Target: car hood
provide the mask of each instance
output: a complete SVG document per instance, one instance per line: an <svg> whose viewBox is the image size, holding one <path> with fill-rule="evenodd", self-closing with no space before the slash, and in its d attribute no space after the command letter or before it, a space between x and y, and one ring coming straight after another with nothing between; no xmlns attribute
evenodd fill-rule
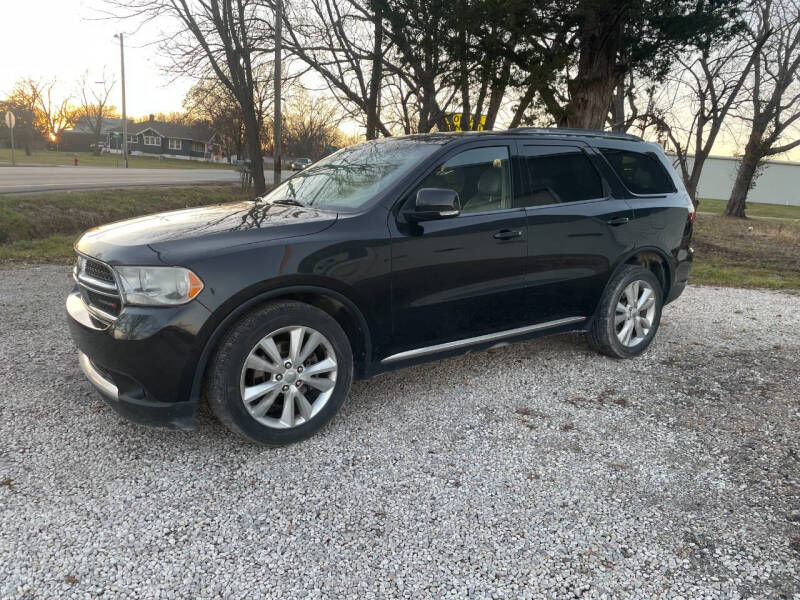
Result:
<svg viewBox="0 0 800 600"><path fill-rule="evenodd" d="M335 222L338 213L307 207L275 204L257 201L248 201L216 205L166 212L109 224L89 230L76 242L76 250L112 264L149 264L158 262L176 264L177 259L231 248L236 246L312 234L324 230Z"/></svg>

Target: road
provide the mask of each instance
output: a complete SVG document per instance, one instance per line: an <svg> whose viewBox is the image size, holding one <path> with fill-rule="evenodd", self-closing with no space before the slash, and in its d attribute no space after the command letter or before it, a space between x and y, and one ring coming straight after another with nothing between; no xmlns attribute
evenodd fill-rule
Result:
<svg viewBox="0 0 800 600"><path fill-rule="evenodd" d="M270 451L238 439L203 410L195 432L176 432L143 428L121 419L102 401L80 372L62 308L70 282L68 267L0 268L0 598L451 598L670 600L677 598L727 600L800 598L800 474L798 467L800 348L800 296L771 292L690 286L681 298L666 307L657 338L643 357L620 362L589 352L580 333L550 337L404 369L356 383L340 414L311 440Z"/></svg>
<svg viewBox="0 0 800 600"><path fill-rule="evenodd" d="M69 190L114 188L131 186L186 185L217 182L230 183L239 182L239 175L235 170L221 169L117 169L106 167L82 167L33 166L29 167L0 167L0 194ZM272 172L264 172L268 184L272 183Z"/></svg>

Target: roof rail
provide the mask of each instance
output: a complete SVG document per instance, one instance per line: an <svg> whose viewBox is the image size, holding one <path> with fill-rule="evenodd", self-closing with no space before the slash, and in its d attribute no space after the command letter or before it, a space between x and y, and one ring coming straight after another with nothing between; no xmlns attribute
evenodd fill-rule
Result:
<svg viewBox="0 0 800 600"><path fill-rule="evenodd" d="M618 139L632 141L644 141L640 137L630 134L617 132L575 128L547 127L519 127L512 129L507 129L509 133L517 132L550 135L558 135L594 137L598 137L612 139Z"/></svg>

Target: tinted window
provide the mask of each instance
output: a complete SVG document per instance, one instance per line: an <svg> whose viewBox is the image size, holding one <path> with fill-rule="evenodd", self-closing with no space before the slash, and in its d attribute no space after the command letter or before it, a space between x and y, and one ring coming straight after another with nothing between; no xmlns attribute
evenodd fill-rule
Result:
<svg viewBox="0 0 800 600"><path fill-rule="evenodd" d="M629 190L635 194L662 194L674 192L675 188L672 182L658 158L650 154L615 149L601 148L601 151L617 174Z"/></svg>
<svg viewBox="0 0 800 600"><path fill-rule="evenodd" d="M537 206L558 203L573 202L604 197L601 178L586 155L578 147L558 146L525 146L523 159L528 173L528 180L516 203L521 206Z"/></svg>
<svg viewBox="0 0 800 600"><path fill-rule="evenodd" d="M466 150L454 156L441 165L420 184L417 188L443 188L455 190L458 194L462 205L462 212L477 212L511 208L511 177L508 148L503 145Z"/></svg>

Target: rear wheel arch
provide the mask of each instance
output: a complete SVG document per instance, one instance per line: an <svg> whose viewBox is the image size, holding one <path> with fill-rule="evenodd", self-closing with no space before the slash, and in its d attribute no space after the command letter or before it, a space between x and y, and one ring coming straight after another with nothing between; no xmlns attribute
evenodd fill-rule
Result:
<svg viewBox="0 0 800 600"><path fill-rule="evenodd" d="M597 315L597 311L609 285L620 271L627 265L637 265L642 266L653 272L661 285L664 300L667 298L671 286L672 268L666 254L656 247L646 247L644 248L637 248L622 256L611 271L601 294L597 300L597 304L590 320L586 324L586 328L590 327Z"/></svg>
<svg viewBox="0 0 800 600"><path fill-rule="evenodd" d="M671 270L668 259L663 253L656 249L641 249L636 251L625 260L623 264L629 264L638 265L646 268L652 272L660 282L664 299L668 295L671 284Z"/></svg>
<svg viewBox="0 0 800 600"><path fill-rule="evenodd" d="M191 391L190 400L195 401L199 400L210 359L225 334L238 321L247 314L269 302L284 300L292 300L302 302L323 310L339 323L346 334L351 345L354 362L355 377L366 377L371 354L371 337L367 322L362 312L351 299L337 291L319 286L298 285L274 289L257 294L240 304L226 315L217 325L206 342L195 369Z"/></svg>

